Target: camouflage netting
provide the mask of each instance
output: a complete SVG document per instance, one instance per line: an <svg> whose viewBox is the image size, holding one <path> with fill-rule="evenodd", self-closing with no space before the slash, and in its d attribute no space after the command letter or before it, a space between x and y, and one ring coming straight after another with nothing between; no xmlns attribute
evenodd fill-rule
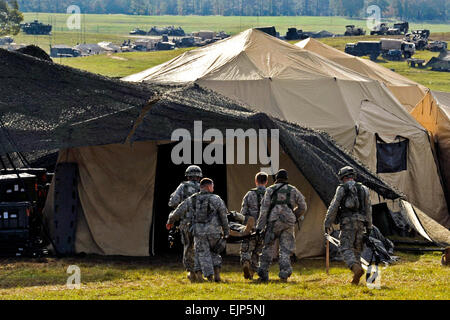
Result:
<svg viewBox="0 0 450 320"><path fill-rule="evenodd" d="M28 45L28 46L21 48L17 49L16 51L20 53L28 55L44 60L48 61L52 61L51 57L43 50L39 47L34 45Z"/></svg>
<svg viewBox="0 0 450 320"><path fill-rule="evenodd" d="M353 165L357 171L360 181L385 198L390 199L400 198L400 194L381 180L340 147L326 134L308 129L255 112L220 95L196 86L182 87L167 87L126 83L91 74L24 55L0 50L0 134L1 154L16 152L24 152L35 161L53 155L55 150L73 147L103 145L124 142L131 133L131 141L170 140L173 130L184 127L192 132L194 120L202 120L204 129L215 128L224 132L228 128L280 129L280 145L288 154L327 205L331 201L338 181L336 170L347 164ZM146 106L151 108L143 118L142 122L136 122L142 110ZM158 96L160 101L150 103ZM138 123L136 130L132 131L133 126Z"/></svg>
<svg viewBox="0 0 450 320"><path fill-rule="evenodd" d="M152 96L152 92L146 88L106 78L100 76L66 67L26 55L0 49L0 127L0 154L18 151L27 152L41 150L50 150L89 145L100 145L123 142L129 133L142 109Z"/></svg>

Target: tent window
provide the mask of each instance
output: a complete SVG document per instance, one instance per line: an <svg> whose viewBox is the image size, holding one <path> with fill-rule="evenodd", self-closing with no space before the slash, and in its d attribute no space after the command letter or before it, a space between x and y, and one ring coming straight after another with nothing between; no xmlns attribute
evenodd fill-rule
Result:
<svg viewBox="0 0 450 320"><path fill-rule="evenodd" d="M393 173L402 171L407 170L407 159L408 139L397 137L399 141L392 143L386 143L376 134L377 142L377 173Z"/></svg>

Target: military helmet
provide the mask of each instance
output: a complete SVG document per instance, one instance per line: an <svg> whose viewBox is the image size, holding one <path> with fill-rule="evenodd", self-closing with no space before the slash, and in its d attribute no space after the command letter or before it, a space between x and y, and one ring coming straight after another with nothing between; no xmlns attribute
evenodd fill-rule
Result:
<svg viewBox="0 0 450 320"><path fill-rule="evenodd" d="M277 180L282 179L287 180L288 178L288 173L285 169L281 169L276 173L275 178Z"/></svg>
<svg viewBox="0 0 450 320"><path fill-rule="evenodd" d="M191 165L186 169L185 174L186 177L197 177L202 178L203 176L202 171L200 167L195 165Z"/></svg>
<svg viewBox="0 0 450 320"><path fill-rule="evenodd" d="M338 175L339 179L342 180L346 177L350 177L355 178L356 176L356 172L353 167L349 166L345 166L339 170Z"/></svg>

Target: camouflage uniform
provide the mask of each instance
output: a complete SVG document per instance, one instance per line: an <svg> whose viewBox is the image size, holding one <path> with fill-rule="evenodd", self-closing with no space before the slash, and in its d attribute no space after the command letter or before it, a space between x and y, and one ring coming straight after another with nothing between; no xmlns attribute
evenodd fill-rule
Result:
<svg viewBox="0 0 450 320"><path fill-rule="evenodd" d="M230 232L227 216L228 211L224 202L219 196L205 191L202 191L188 198L186 201L188 207L187 211L192 213L192 218L195 253L195 262L198 263L204 276L207 277L214 275L214 268L220 268L222 263L222 259L219 252L214 252L215 247L222 241L222 232L224 237L228 237Z"/></svg>
<svg viewBox="0 0 450 320"><path fill-rule="evenodd" d="M194 243L192 234L189 229L190 220L188 219L187 214L179 217L180 225L179 227L181 235L181 240L184 248L183 253L183 264L187 271L196 271L194 267ZM200 185L198 181L184 181L179 185L175 191L171 194L169 202L169 207L173 208L177 208L183 201L200 190Z"/></svg>
<svg viewBox="0 0 450 320"><path fill-rule="evenodd" d="M261 205L262 199L264 196L266 189L263 185L259 187L251 190L244 196L240 214L247 218L251 216L257 221L259 217L259 213ZM245 261L249 261L253 270L257 271L259 256L262 251L263 245L263 241L259 238L255 238L257 239L244 240L241 245L241 264L244 264Z"/></svg>
<svg viewBox="0 0 450 320"><path fill-rule="evenodd" d="M336 193L328 209L324 224L325 229L330 228L333 223L339 223L341 232L340 241L341 245L340 248L344 260L350 269L355 263L360 264L361 252L363 248L363 240L365 232L365 228L372 229L372 212L369 191L366 187L361 184L359 184L364 195L358 197L360 204L360 210L357 212L353 212L345 208L343 204L346 197L346 188L356 184L355 180L346 182L347 186L345 184L338 186Z"/></svg>
<svg viewBox="0 0 450 320"><path fill-rule="evenodd" d="M286 183L276 183L268 188L264 196L261 206L260 215L257 224L257 231L261 232L266 226L264 245L260 259L258 273L261 279L268 280L268 272L273 256L275 241L279 238L279 265L280 269L279 276L282 279L286 279L292 274L292 270L290 258L295 250L295 225L297 217L293 210L297 207L296 213L300 216L307 210L307 206L304 197L297 188ZM272 200L272 194L278 189L276 196Z"/></svg>

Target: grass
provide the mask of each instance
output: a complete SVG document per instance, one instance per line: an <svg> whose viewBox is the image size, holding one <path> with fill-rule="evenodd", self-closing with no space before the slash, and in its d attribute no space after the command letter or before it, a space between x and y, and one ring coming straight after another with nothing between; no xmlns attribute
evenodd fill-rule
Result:
<svg viewBox="0 0 450 320"><path fill-rule="evenodd" d="M288 28L294 26L305 31L316 31L327 30L334 33L339 33L343 34L345 30L345 25L354 24L361 26L367 29L365 25L365 21L338 17L283 16L269 17L209 16L141 16L117 14L113 15L87 14L81 18L82 29L89 33L122 35L126 35L133 29L137 27L148 30L153 26L169 26L171 25L180 26L187 32L202 30L225 31L234 34L252 27L265 26L276 26L277 30L282 34L286 32ZM25 21L28 22L37 19L42 22L52 24L55 32L61 32L68 31L67 20L70 15L65 14L43 13L25 13ZM434 32L450 32L450 24L443 24L411 23L411 29L430 29Z"/></svg>
<svg viewBox="0 0 450 320"><path fill-rule="evenodd" d="M224 283L218 284L192 284L187 280L180 264L172 259L135 259L94 257L57 259L49 258L43 263L14 259L1 261L0 270L0 299L158 299L181 300L198 299L230 300L259 299L433 299L450 300L450 289L448 285L450 278L450 268L440 267L440 256L437 252L422 255L400 254L401 258L400 262L382 271L382 290L370 290L363 284L355 288L348 283L351 278L351 272L341 263L332 263L329 277L324 273L324 260L302 260L294 265L294 272L288 283L278 282L277 266L273 266L270 273L271 281L265 284L244 280L238 262L228 259L224 265L222 275ZM68 266L76 264L81 268L81 289L67 289L66 284L68 275L66 271Z"/></svg>

